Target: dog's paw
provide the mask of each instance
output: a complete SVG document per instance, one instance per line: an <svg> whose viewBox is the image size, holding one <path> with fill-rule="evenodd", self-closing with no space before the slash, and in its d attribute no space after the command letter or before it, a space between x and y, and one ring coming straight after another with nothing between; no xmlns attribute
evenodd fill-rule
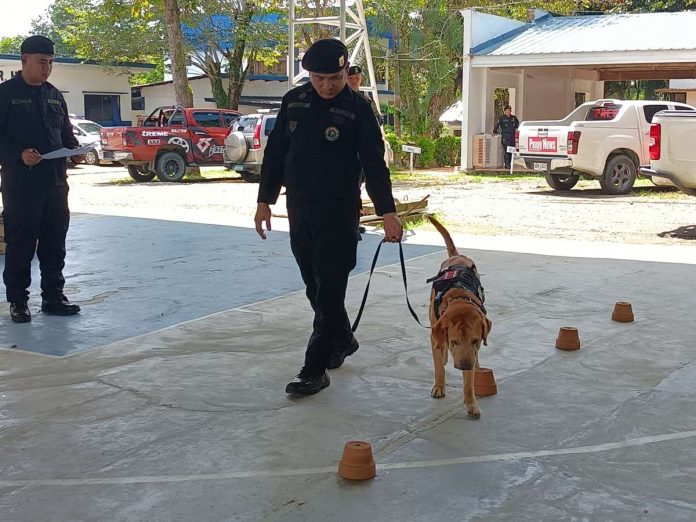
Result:
<svg viewBox="0 0 696 522"><path fill-rule="evenodd" d="M436 398L441 398L445 397L445 390L444 386L433 385L433 386L430 393L431 397Z"/></svg>
<svg viewBox="0 0 696 522"><path fill-rule="evenodd" d="M481 411L476 401L472 403L465 403L466 408L467 412L470 417L478 419L481 415Z"/></svg>

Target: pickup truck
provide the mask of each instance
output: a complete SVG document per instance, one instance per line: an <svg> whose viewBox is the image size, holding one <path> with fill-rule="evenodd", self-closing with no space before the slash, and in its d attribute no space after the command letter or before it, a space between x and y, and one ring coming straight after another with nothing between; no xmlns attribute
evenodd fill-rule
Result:
<svg viewBox="0 0 696 522"><path fill-rule="evenodd" d="M657 112L665 110L696 111L692 106L675 102L602 99L596 101L584 103L562 120L552 121L523 121L517 131L516 138L517 157L523 161L526 167L544 173L549 186L557 190L571 190L582 176L598 180L604 193L611 194L626 194L632 189L640 165L646 164L649 157L649 135L652 118Z"/></svg>
<svg viewBox="0 0 696 522"><path fill-rule="evenodd" d="M696 112L672 111L663 111L655 114L650 130L650 143L649 147L650 165L640 167L640 173L651 178L656 185L674 185L687 194L696 195L696 153L695 149L696 141Z"/></svg>
<svg viewBox="0 0 696 522"><path fill-rule="evenodd" d="M230 126L242 114L237 111L223 109L201 108L184 108L173 106L156 108L143 122L140 127L109 127L101 129L101 141L104 159L125 164L131 177L138 182L151 181L156 175L161 181L176 182L182 180L188 166L211 165L223 165L224 140Z"/></svg>

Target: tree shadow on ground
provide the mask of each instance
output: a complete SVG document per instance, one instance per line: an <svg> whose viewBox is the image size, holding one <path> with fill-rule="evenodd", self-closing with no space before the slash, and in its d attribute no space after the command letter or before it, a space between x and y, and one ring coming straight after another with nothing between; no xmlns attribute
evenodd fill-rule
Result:
<svg viewBox="0 0 696 522"><path fill-rule="evenodd" d="M656 234L660 237L667 238L681 239L686 240L696 240L696 225L688 225L686 226L679 227L673 230L663 232Z"/></svg>
<svg viewBox="0 0 696 522"><path fill-rule="evenodd" d="M165 182L155 179L149 182L137 182L131 178L125 176L124 178L98 182L93 185L100 186L125 185L181 185L203 183L224 183L247 184L244 180L239 177L200 178L185 178L178 182Z"/></svg>

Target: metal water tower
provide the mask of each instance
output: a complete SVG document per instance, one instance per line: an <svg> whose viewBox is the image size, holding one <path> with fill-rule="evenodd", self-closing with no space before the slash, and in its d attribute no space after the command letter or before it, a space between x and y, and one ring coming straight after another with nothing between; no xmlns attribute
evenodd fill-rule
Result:
<svg viewBox="0 0 696 522"><path fill-rule="evenodd" d="M345 43L349 50L349 60L353 64L362 51L364 55L367 72L367 85L361 86L361 91L370 93L378 108L380 107L365 14L362 0L351 0L351 6L347 5L347 0L342 0L329 4L328 7L338 8L338 16L331 16L296 18L295 0L289 0L289 8L288 61L287 65L289 88L292 88L302 83L302 79L308 76L307 72L302 70L296 75L294 66L296 59L295 34L297 25L323 25L338 28L338 37Z"/></svg>

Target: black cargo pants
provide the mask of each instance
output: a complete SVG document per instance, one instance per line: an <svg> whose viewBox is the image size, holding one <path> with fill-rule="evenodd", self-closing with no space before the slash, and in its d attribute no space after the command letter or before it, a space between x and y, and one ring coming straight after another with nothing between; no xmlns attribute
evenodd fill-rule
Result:
<svg viewBox="0 0 696 522"><path fill-rule="evenodd" d="M41 286L43 299L52 299L62 294L65 281L62 273L66 254L65 241L69 226L70 214L68 206L68 185L37 188L3 188L2 196L6 246L5 263L3 278L6 289L6 297L9 302L27 301L29 295L28 290L31 283L31 262L36 251L38 256L41 274Z"/></svg>
<svg viewBox="0 0 696 522"><path fill-rule="evenodd" d="M357 244L356 223L359 213L357 201L326 201L304 200L288 197L287 204L290 232L291 248L306 286L306 295L314 311L313 331L308 342L302 374L311 377L320 375L326 368L333 351L345 348L351 341L353 336L344 303L349 273L355 267Z"/></svg>

